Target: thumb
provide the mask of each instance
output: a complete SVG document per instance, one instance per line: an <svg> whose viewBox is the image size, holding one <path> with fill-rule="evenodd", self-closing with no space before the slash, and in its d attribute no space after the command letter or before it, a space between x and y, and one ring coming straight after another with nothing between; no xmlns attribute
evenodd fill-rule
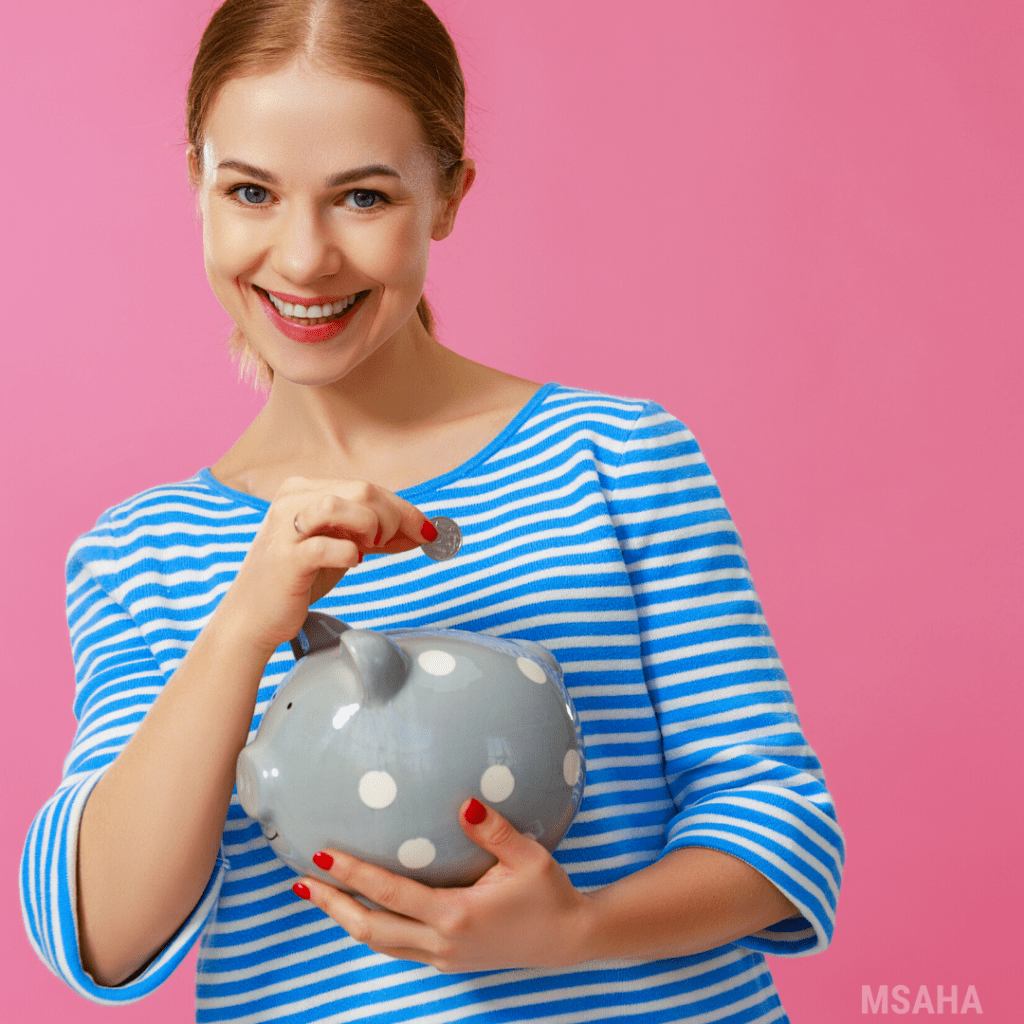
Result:
<svg viewBox="0 0 1024 1024"><path fill-rule="evenodd" d="M472 841L497 857L500 863L514 871L536 861L539 853L546 856L548 852L531 837L517 831L508 820L491 807L487 807L474 798L464 803L460 810L460 821L465 832Z"/></svg>
<svg viewBox="0 0 1024 1024"><path fill-rule="evenodd" d="M344 568L321 568L315 576L311 587L309 604L311 605L330 592L340 581L348 570Z"/></svg>

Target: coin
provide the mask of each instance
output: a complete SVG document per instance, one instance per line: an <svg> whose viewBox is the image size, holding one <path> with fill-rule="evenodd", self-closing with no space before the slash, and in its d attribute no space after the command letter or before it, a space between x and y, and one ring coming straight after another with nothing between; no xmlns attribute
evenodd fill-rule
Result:
<svg viewBox="0 0 1024 1024"><path fill-rule="evenodd" d="M462 536L460 528L451 518L439 516L430 520L439 533L434 541L422 545L422 551L430 558L436 561L448 560L454 557L460 549L462 541Z"/></svg>

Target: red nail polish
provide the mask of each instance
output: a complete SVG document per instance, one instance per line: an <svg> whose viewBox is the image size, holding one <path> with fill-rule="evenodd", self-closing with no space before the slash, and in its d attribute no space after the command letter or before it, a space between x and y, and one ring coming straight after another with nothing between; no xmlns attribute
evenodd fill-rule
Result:
<svg viewBox="0 0 1024 1024"><path fill-rule="evenodd" d="M311 897L310 891L306 885L300 882L297 882L293 885L292 890L296 895L305 900L309 900Z"/></svg>
<svg viewBox="0 0 1024 1024"><path fill-rule="evenodd" d="M313 855L312 860L317 866L326 871L332 867L333 863L333 857L325 852L320 851Z"/></svg>
<svg viewBox="0 0 1024 1024"><path fill-rule="evenodd" d="M376 536L374 540L374 546L378 546L380 542L382 535L382 527L379 527Z"/></svg>
<svg viewBox="0 0 1024 1024"><path fill-rule="evenodd" d="M363 556L364 557L362 552L358 552L358 563L356 564L360 564L363 560Z"/></svg>
<svg viewBox="0 0 1024 1024"><path fill-rule="evenodd" d="M474 825L480 824L485 819L487 812L485 806L474 798L470 802L465 811L464 816L467 822Z"/></svg>
<svg viewBox="0 0 1024 1024"><path fill-rule="evenodd" d="M429 520L425 521L421 529L422 536L429 542L436 540L438 536L438 531Z"/></svg>

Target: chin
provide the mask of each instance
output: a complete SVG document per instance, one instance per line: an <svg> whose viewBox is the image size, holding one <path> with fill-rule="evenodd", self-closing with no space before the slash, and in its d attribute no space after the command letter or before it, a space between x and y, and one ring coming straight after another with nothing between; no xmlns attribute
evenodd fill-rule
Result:
<svg viewBox="0 0 1024 1024"><path fill-rule="evenodd" d="M354 368L348 367L337 370L321 367L314 367L280 366L273 367L275 379L280 379L297 386L312 387L324 387L338 382L346 378Z"/></svg>

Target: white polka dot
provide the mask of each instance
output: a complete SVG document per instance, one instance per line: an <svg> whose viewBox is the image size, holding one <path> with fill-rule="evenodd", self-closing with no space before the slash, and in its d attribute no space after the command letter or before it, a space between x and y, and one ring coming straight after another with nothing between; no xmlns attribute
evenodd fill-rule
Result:
<svg viewBox="0 0 1024 1024"><path fill-rule="evenodd" d="M542 684L546 681L547 677L543 667L531 659L522 656L517 658L517 664L522 674L537 684Z"/></svg>
<svg viewBox="0 0 1024 1024"><path fill-rule="evenodd" d="M382 809L390 805L395 799L397 795L397 786L394 779L387 772L379 771L370 771L363 775L359 782L358 790L361 800L368 806L374 809Z"/></svg>
<svg viewBox="0 0 1024 1024"><path fill-rule="evenodd" d="M581 763L578 751L574 749L570 749L566 754L563 760L563 775L567 784L574 787L579 778Z"/></svg>
<svg viewBox="0 0 1024 1024"><path fill-rule="evenodd" d="M398 859L404 867L412 869L425 867L432 863L436 856L436 850L432 843L426 838L417 838L405 841L398 849Z"/></svg>
<svg viewBox="0 0 1024 1024"><path fill-rule="evenodd" d="M481 792L485 799L492 803L500 803L509 797L513 791L515 784L515 780L509 768L503 765L492 765L483 774L480 785Z"/></svg>
<svg viewBox="0 0 1024 1024"><path fill-rule="evenodd" d="M429 650L420 654L418 658L419 665L428 673L435 676L442 676L451 674L456 668L455 658L449 653L439 650Z"/></svg>

